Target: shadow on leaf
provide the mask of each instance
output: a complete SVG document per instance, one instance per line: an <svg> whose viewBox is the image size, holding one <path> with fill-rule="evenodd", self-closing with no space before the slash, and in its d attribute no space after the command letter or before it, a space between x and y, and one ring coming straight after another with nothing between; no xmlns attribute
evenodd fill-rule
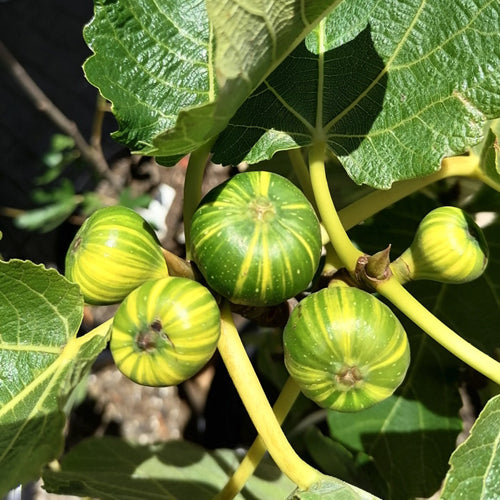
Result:
<svg viewBox="0 0 500 500"><path fill-rule="evenodd" d="M318 91L320 58L307 49L305 43L300 44L254 92L239 109L215 144L214 161L226 164L236 164L243 160L256 144L261 141L259 148L267 149L260 159L270 158L279 149L290 149L278 140L265 138L266 131L273 130L288 134L297 145L305 146L310 144L316 128L318 99L321 99L322 129L327 138L330 147L337 155L348 155L358 148L361 142L370 130L375 120L382 110L387 83L387 75L384 71L384 63L376 51L372 40L371 27L369 25L352 40L323 54L323 87L321 95ZM291 147L289 138L286 143Z"/></svg>
<svg viewBox="0 0 500 500"><path fill-rule="evenodd" d="M63 447L63 430L65 419L63 412L57 412L38 416L27 420L16 420L12 423L0 425L0 499L12 488L32 480L36 480L40 475L42 469L46 464L59 456Z"/></svg>
<svg viewBox="0 0 500 500"><path fill-rule="evenodd" d="M46 470L43 476L45 490L52 493L96 497L103 499L120 498L134 498L145 500L159 497L208 499L213 497L224 485L228 477L238 463L235 453L229 450L219 450L208 452L196 445L183 441L171 441L161 444L146 446L131 444L121 439L113 437L91 438L83 441L62 458L60 470ZM258 475L267 481L277 480L281 475L274 465L264 463ZM252 493L244 492L243 497L250 500L258 499ZM291 486L285 486L285 493L290 490ZM284 488L282 483L277 488Z"/></svg>
<svg viewBox="0 0 500 500"><path fill-rule="evenodd" d="M363 445L373 458L376 467L388 486L387 492L377 492L389 500L406 500L410 498L427 498L431 496L439 489L448 469L448 461L451 451L455 446L457 436L455 430L443 430L415 432L391 432L380 435L367 434L362 437ZM371 469L368 474L372 474Z"/></svg>

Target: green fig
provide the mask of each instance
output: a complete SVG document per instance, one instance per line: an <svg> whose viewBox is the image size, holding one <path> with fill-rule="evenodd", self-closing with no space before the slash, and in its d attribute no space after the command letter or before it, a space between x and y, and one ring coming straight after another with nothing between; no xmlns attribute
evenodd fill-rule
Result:
<svg viewBox="0 0 500 500"><path fill-rule="evenodd" d="M345 286L332 286L309 295L296 306L284 330L283 337L286 368L306 396L322 407L338 411L351 412L365 409L389 397L404 380L410 361L410 350L406 333L399 321L389 308L374 296L358 288Z"/></svg>
<svg viewBox="0 0 500 500"><path fill-rule="evenodd" d="M142 385L155 386L163 386L176 385L197 373L210 359L215 352L220 333L220 313L216 301L208 290L202 285L190 279L179 277L169 277L158 280L146 282L129 294L120 305L114 317L111 332L110 349L117 366L122 373L132 380Z"/></svg>
<svg viewBox="0 0 500 500"><path fill-rule="evenodd" d="M287 179L279 175L265 171L242 172L215 188L204 197L192 218L191 237L193 259L210 287L233 303L250 306L270 306L278 304L294 296L307 288L317 269L322 248L320 225L313 208L303 193Z"/></svg>
<svg viewBox="0 0 500 500"><path fill-rule="evenodd" d="M429 280L452 284L466 283L479 277L484 271L487 265L489 254L488 246L481 229L468 213L459 208L450 206L443 206L433 210L423 218L418 228L413 241L409 248L390 265L393 273L400 282L404 283L410 280Z"/></svg>
<svg viewBox="0 0 500 500"><path fill-rule="evenodd" d="M97 305L119 303L134 289L146 281L168 276L168 270L159 241L150 225L137 212L122 206L113 206L99 209L86 220L76 234L67 252L65 266L65 274L68 279L79 284L86 303Z"/></svg>

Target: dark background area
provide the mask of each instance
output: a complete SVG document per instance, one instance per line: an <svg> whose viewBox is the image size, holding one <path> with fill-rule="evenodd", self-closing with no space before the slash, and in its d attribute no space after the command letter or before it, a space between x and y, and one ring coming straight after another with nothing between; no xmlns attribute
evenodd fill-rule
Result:
<svg viewBox="0 0 500 500"><path fill-rule="evenodd" d="M93 4L90 0L71 2L64 0L11 0L0 2L0 39L40 88L67 117L76 122L84 137L89 139L97 98L97 90L86 81L83 74L82 65L91 52L83 40L82 27L92 18ZM44 114L37 110L4 67L0 63L0 206L23 209L35 207L30 194L35 187L34 179L45 171L40 158L49 150L51 138L58 130ZM0 228L4 234L0 244L0 252L4 258L15 258L29 259L35 262L55 263L60 260L59 247L67 242L71 230L64 226L46 234L16 230L10 217L0 216ZM110 132L117 128L111 113L107 113L104 121L103 148L105 156L109 158L125 149L110 138ZM68 174L74 183L76 190L92 189L96 181L90 169L70 169Z"/></svg>

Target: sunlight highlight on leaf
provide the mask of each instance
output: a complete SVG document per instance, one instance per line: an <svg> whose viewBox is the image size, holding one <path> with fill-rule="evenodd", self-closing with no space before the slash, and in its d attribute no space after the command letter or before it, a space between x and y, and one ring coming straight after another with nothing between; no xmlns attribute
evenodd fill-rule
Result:
<svg viewBox="0 0 500 500"><path fill-rule="evenodd" d="M442 500L451 500L465 498L473 498L479 500L493 499L498 496L498 487L500 483L500 396L496 396L488 402L475 423L468 438L452 455L450 461L451 468L447 476L441 496Z"/></svg>
<svg viewBox="0 0 500 500"><path fill-rule="evenodd" d="M65 418L62 408L70 393L87 372L91 364L106 345L107 328L102 332L77 339L76 335L83 315L83 302L78 286L70 283L55 270L49 270L28 261L12 260L8 262L0 262L0 470L0 496L19 484L38 477L43 466L61 453L63 445L63 430Z"/></svg>
<svg viewBox="0 0 500 500"><path fill-rule="evenodd" d="M51 492L61 494L74 494L76 488L81 496L108 498L140 498L144 500L153 500L159 498L209 500L221 489L228 477L228 472L238 464L238 454L230 450L207 451L197 445L184 441L171 441L153 446L139 446L118 438L108 437L90 439L79 444L64 457L59 471L47 470L44 476L45 488ZM247 487L253 498L286 498L295 485L269 460L265 460L259 468L256 475L250 479ZM241 494L235 497L239 500L248 498L248 494Z"/></svg>
<svg viewBox="0 0 500 500"><path fill-rule="evenodd" d="M301 0L283 0L250 2L209 0L191 0L184 2L157 2L153 0L125 1L112 1L96 0L94 18L84 30L85 39L94 53L84 64L86 77L111 103L120 128L113 137L138 152L159 157L162 164L171 165L181 157L199 147L222 130L240 105L265 76L271 72L304 37L322 17L339 4L340 0L318 0L312 3Z"/></svg>

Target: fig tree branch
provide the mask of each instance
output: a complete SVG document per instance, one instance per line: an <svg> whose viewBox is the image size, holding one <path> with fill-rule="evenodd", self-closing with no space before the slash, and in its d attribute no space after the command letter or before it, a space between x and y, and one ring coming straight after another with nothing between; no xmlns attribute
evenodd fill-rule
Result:
<svg viewBox="0 0 500 500"><path fill-rule="evenodd" d="M43 113L64 133L73 139L77 148L80 152L83 158L92 166L99 176L107 180L116 189L120 191L122 184L119 177L112 173L105 159L100 150L91 146L85 139L80 132L75 122L67 118L39 87L29 75L23 67L15 58L3 43L0 40L0 62L6 69L25 94L39 111Z"/></svg>

